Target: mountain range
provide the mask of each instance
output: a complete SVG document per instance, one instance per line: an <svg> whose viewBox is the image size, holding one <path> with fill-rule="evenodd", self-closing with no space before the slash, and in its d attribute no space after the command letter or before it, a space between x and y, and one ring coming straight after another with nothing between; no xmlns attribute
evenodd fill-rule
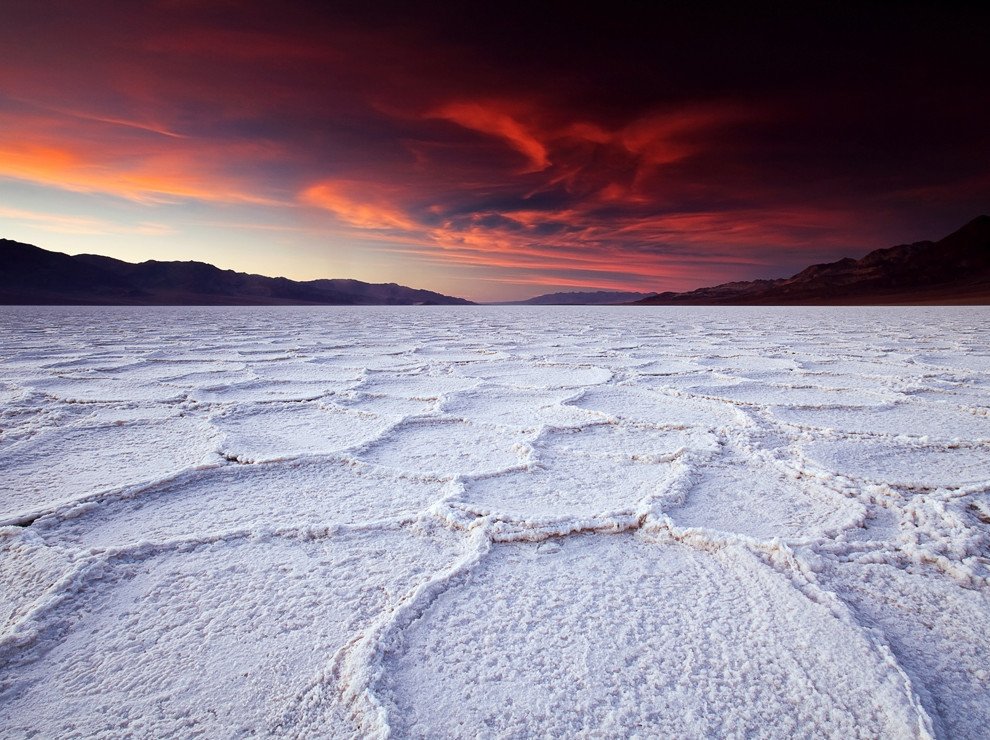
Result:
<svg viewBox="0 0 990 740"><path fill-rule="evenodd" d="M666 292L634 302L638 305L837 305L884 304L990 304L990 216L982 215L939 241L924 241L876 250L859 259L845 258L834 262L813 265L788 278L727 283L680 293Z"/></svg>
<svg viewBox="0 0 990 740"><path fill-rule="evenodd" d="M0 239L0 304L195 305L470 305L465 299L394 284L376 284L346 279L290 280L224 270L203 262L149 261L136 264L98 255L69 255L6 239ZM603 291L552 293L516 303L531 305L601 305L623 303L634 305L849 305L872 304L990 304L990 216L982 215L939 241L924 241L876 250L859 259L845 258L834 262L813 265L788 278L732 282L690 291L652 294Z"/></svg>
<svg viewBox="0 0 990 740"><path fill-rule="evenodd" d="M192 261L148 261L136 264L98 255L69 255L6 239L0 239L0 304L139 305L468 305L470 301L430 291L415 289L395 284L376 284L346 279L327 279L296 281L281 277L275 278L220 269L210 264Z"/></svg>

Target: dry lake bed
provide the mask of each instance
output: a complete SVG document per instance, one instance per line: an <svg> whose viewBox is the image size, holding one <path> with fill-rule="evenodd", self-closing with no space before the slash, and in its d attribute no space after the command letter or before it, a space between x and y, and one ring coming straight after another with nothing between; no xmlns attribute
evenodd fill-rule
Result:
<svg viewBox="0 0 990 740"><path fill-rule="evenodd" d="M620 308L442 307L378 308L73 308L0 308L0 734L4 737L239 736L354 737L690 736L981 737L990 725L990 315L986 308Z"/></svg>

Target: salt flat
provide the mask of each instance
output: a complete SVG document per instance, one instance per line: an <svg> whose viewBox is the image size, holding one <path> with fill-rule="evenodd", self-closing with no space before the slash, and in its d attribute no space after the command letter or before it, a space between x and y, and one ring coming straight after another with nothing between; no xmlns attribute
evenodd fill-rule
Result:
<svg viewBox="0 0 990 740"><path fill-rule="evenodd" d="M747 736L986 737L990 706L990 311L974 308L601 308L461 307L349 308L14 308L0 308L0 733L3 737L240 736L252 734L300 737Z"/></svg>

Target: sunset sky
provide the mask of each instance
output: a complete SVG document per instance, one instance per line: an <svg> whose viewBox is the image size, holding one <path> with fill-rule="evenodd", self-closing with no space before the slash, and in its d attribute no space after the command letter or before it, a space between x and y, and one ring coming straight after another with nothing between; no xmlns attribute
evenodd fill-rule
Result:
<svg viewBox="0 0 990 740"><path fill-rule="evenodd" d="M390 8L388 3L203 2L184 0L133 3L0 0L0 235L68 253L94 252L132 261L198 259L227 268L295 278L346 277L411 285L484 301L579 289L680 290L732 280L784 276L810 264L917 239L940 237L990 208L990 17L940 4L906 3L896 13L879 3L684 4L692 9L659 11L606 2L589 12L552 4Z"/></svg>

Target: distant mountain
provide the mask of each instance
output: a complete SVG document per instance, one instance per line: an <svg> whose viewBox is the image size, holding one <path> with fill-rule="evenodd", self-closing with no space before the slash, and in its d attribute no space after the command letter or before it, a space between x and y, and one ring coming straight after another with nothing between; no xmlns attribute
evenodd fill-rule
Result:
<svg viewBox="0 0 990 740"><path fill-rule="evenodd" d="M199 262L172 262L148 261L136 264L98 255L71 256L0 238L0 304L141 305L468 305L470 301L425 290L419 290L395 284L375 284L343 279L300 281L235 272Z"/></svg>
<svg viewBox="0 0 990 740"><path fill-rule="evenodd" d="M512 303L518 305L607 305L631 303L657 294L653 293L608 291L585 291L583 292L561 292L541 295L525 300Z"/></svg>
<svg viewBox="0 0 990 740"><path fill-rule="evenodd" d="M635 302L640 305L777 305L942 304L990 304L990 216L982 215L950 235L936 242L925 241L876 250L859 259L846 258L830 263L813 265L789 278L728 283L681 293L665 292Z"/></svg>

